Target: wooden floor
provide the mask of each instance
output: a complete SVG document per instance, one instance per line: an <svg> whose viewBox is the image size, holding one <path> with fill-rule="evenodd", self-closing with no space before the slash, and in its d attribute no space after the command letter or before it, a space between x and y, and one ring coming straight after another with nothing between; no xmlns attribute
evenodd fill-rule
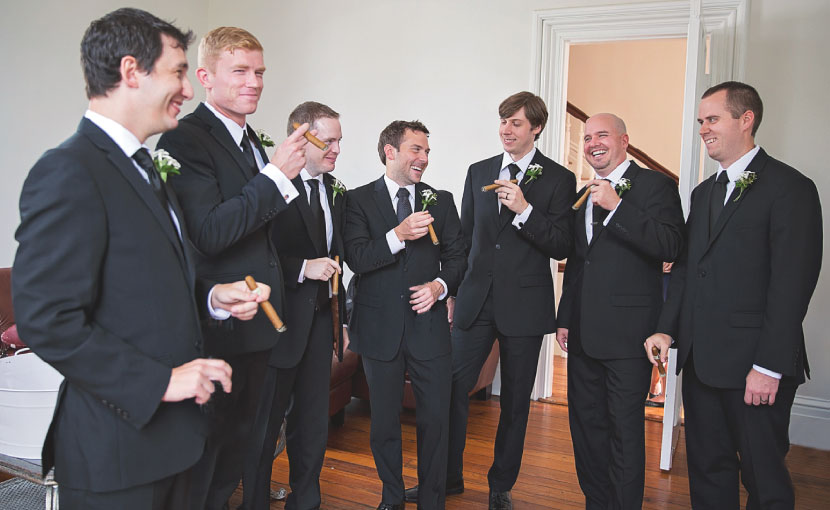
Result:
<svg viewBox="0 0 830 510"><path fill-rule="evenodd" d="M565 406L532 402L522 470L513 491L514 506L518 509L584 509L584 499L577 482ZM345 425L331 429L321 480L323 509L375 509L380 501L381 485L377 477L369 445L369 404L355 398L346 408ZM486 509L488 492L486 474L492 459L492 445L497 425L499 408L497 398L486 402L475 401L471 404L467 446L465 454L465 493L447 498L447 509ZM671 473L663 473L658 468L659 455L660 423L646 420L647 466L644 509L690 509L684 442L682 434ZM794 446L787 457L796 490L798 509L826 509L830 500L830 452ZM403 416L404 481L407 487L417 484L414 412L405 412ZM287 487L288 463L284 454L275 460L272 488ZM234 509L242 498L239 489L230 500ZM283 502L272 502L271 509L283 509Z"/></svg>

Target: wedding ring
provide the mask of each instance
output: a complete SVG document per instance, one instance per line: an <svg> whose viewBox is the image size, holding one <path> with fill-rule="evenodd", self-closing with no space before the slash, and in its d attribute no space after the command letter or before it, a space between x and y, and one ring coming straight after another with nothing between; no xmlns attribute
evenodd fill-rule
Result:
<svg viewBox="0 0 830 510"><path fill-rule="evenodd" d="M759 403L763 404L767 404L769 401L768 399L764 400L763 399L759 401L761 402Z"/></svg>

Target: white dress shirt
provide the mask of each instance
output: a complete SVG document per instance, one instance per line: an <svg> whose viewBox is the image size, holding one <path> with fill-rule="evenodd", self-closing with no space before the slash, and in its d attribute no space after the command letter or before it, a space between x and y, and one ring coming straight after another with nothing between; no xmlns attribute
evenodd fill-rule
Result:
<svg viewBox="0 0 830 510"><path fill-rule="evenodd" d="M310 173L304 168L299 172L305 188L306 195L309 201L311 207L311 200L310 193L311 185L308 180L314 180L318 181L319 196L320 204L324 214L326 229L327 252L330 253L333 233L333 224L331 212L327 199L322 173L315 177L311 177ZM305 270L308 259L304 259L298 278L298 283L302 283L305 279Z"/></svg>

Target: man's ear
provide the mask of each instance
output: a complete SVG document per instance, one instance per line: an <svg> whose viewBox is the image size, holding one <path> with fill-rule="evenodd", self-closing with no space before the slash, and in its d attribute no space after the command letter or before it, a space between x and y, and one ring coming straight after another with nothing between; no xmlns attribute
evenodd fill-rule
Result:
<svg viewBox="0 0 830 510"><path fill-rule="evenodd" d="M130 55L127 55L121 58L120 69L121 81L131 88L137 88L139 83L137 74L144 71L140 71L136 58Z"/></svg>
<svg viewBox="0 0 830 510"><path fill-rule="evenodd" d="M211 87L211 79L210 74L206 68L202 67L196 68L195 74L201 85L207 89Z"/></svg>
<svg viewBox="0 0 830 510"><path fill-rule="evenodd" d="M384 153L386 157L387 161L388 160L394 161L396 159L397 151L391 144L386 144L384 147Z"/></svg>

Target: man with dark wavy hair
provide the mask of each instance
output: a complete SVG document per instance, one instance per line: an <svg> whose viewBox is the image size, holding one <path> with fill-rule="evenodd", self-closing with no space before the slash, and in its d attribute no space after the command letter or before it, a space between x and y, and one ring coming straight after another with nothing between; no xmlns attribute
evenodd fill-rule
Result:
<svg viewBox="0 0 830 510"><path fill-rule="evenodd" d="M60 488L60 504L63 509L182 509L189 503L190 468L200 459L206 442L200 405L215 401L214 382L231 392L231 367L221 359L204 359L200 315L218 317L219 307L239 319L252 319L269 288L258 298L241 282L215 286L194 300L198 283L181 210L160 176L144 143L149 136L174 128L182 103L192 97L185 51L192 36L144 11L121 8L90 24L81 46L89 107L74 136L42 156L26 179L20 198L21 223L16 235L19 245L13 269L13 300L20 334L31 348L65 377L43 450L44 475L53 465Z"/></svg>

